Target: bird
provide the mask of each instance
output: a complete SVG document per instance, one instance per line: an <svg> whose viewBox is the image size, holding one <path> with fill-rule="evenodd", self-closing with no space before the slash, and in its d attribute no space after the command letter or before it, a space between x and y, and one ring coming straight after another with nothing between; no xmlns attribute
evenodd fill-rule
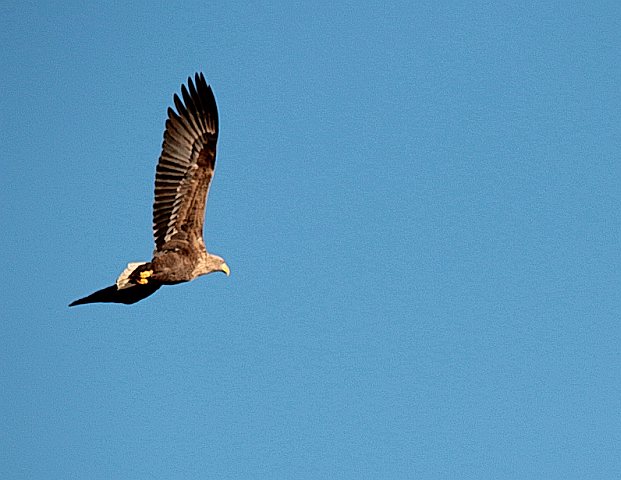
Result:
<svg viewBox="0 0 621 480"><path fill-rule="evenodd" d="M110 303L133 304L155 293L161 286L183 283L213 272L222 272L229 276L230 269L222 257L207 252L203 237L204 212L210 184L214 174L219 125L217 106L213 92L202 73L196 73L193 80L188 76L187 85L181 84L181 98L175 93L173 99L175 108L168 108L161 153L156 167L153 212L153 232L155 246L151 262L129 262L113 285L97 291L83 298L73 301L69 306L103 302Z"/></svg>

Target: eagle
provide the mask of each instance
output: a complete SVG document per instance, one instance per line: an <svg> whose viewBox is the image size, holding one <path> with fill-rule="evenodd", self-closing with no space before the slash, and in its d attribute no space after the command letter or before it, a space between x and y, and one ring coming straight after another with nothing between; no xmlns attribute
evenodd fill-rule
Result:
<svg viewBox="0 0 621 480"><path fill-rule="evenodd" d="M229 276L231 271L222 257L207 252L203 238L203 226L206 201L215 166L216 148L219 127L217 106L213 92L202 73L196 73L194 79L188 77L187 86L181 85L181 99L176 93L173 98L176 111L172 108L168 109L161 154L156 168L153 213L153 229L155 248L151 262L130 262L113 285L95 292L88 296L72 302L69 306L101 302L133 304L155 293L161 286L188 282L199 276L215 272L222 272Z"/></svg>

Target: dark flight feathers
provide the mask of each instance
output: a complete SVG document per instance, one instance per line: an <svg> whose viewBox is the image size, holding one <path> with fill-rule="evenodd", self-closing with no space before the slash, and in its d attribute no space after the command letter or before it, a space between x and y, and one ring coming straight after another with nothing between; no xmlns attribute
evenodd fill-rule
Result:
<svg viewBox="0 0 621 480"><path fill-rule="evenodd" d="M188 89L183 85L181 89L183 101L175 94L174 101L177 112L169 107L161 155L156 169L155 190L155 197L153 209L153 226L156 251L176 233L188 234L192 233L202 238L203 223L206 199L215 165L216 146L218 133L218 113L213 93L202 73L195 76L195 83L188 77Z"/></svg>
<svg viewBox="0 0 621 480"><path fill-rule="evenodd" d="M138 285L122 290L118 290L116 284L98 291L84 298L72 302L69 306L73 306L91 303L114 303L133 304L151 295L162 286L158 284L153 283L145 285Z"/></svg>

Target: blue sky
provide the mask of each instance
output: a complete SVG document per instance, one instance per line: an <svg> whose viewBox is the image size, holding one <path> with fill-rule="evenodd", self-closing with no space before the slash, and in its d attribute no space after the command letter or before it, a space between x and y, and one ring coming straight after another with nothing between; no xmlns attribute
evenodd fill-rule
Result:
<svg viewBox="0 0 621 480"><path fill-rule="evenodd" d="M432 2L364 2L150 3L4 2L0 8L0 98L2 270L0 477L9 479L107 478L165 478L608 479L621 477L620 253L620 8L618 2ZM221 123L217 168L207 207L205 237L209 250L226 258L232 277L214 274L184 285L164 288L140 304L67 307L68 302L112 283L128 261L150 260L153 180L167 109L182 81L202 70L216 93Z"/></svg>

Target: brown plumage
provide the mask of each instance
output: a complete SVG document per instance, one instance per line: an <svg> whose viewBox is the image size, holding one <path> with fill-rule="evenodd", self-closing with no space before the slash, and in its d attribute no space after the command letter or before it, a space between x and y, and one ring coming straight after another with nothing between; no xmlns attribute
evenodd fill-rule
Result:
<svg viewBox="0 0 621 480"><path fill-rule="evenodd" d="M130 263L121 274L114 285L98 291L84 298L72 302L70 306L98 302L107 302L132 304L152 294L163 285L181 283L215 271L220 271L229 274L229 268L221 257L207 253L203 239L203 224L206 200L214 172L218 131L218 113L214 96L203 75L196 73L194 80L188 78L187 86L181 85L182 100L174 94L175 111L169 107L161 153L156 170L153 212L153 225L155 248L152 261L142 263Z"/></svg>

